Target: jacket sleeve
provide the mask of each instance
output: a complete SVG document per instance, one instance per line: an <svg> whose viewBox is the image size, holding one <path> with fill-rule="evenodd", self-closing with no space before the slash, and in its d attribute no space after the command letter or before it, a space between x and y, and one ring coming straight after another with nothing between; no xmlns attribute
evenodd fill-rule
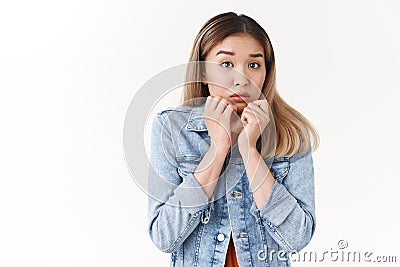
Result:
<svg viewBox="0 0 400 267"><path fill-rule="evenodd" d="M306 153L300 156L294 156L289 159L289 171L282 183L275 181L266 204L261 209L257 209L255 202L253 201L250 211L256 218L261 220L272 238L288 253L299 251L309 243L314 233L316 224L315 215L314 171L310 146Z"/></svg>
<svg viewBox="0 0 400 267"><path fill-rule="evenodd" d="M164 113L158 113L153 122L151 133L150 158L148 177L148 229L150 237L156 246L163 252L171 253L178 250L180 246L193 231L200 222L201 217L205 211L209 211L210 206L208 198L191 172L183 178L178 174L178 163L176 160L173 144L175 138L172 136L171 123L166 117Z"/></svg>

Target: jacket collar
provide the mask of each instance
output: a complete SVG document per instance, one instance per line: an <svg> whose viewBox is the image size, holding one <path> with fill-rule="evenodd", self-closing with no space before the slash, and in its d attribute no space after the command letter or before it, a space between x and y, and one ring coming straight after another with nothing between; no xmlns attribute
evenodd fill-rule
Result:
<svg viewBox="0 0 400 267"><path fill-rule="evenodd" d="M198 106L194 106L191 110L186 126L186 129L190 131L207 131L207 128L203 118L204 109L205 107L205 103L202 103L202 104Z"/></svg>

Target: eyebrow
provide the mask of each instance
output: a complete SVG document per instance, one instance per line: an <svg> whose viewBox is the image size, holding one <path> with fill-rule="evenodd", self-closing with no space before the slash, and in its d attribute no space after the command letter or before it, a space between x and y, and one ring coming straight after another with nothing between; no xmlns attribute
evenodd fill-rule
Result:
<svg viewBox="0 0 400 267"><path fill-rule="evenodd" d="M222 54L233 55L231 56L235 55L234 53L230 51L220 50L216 53L216 56L220 54ZM262 59L263 55L262 53L256 53L252 54L249 54L250 57L261 57Z"/></svg>

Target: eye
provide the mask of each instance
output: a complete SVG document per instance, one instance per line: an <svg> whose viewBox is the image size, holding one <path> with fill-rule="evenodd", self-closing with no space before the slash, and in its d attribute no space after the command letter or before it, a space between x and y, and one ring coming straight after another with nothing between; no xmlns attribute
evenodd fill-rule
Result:
<svg viewBox="0 0 400 267"><path fill-rule="evenodd" d="M222 61L221 66L225 68L233 67L233 64L230 62L223 62Z"/></svg>
<svg viewBox="0 0 400 267"><path fill-rule="evenodd" d="M255 69L259 68L260 66L260 64L255 62L253 62L249 64L249 67Z"/></svg>

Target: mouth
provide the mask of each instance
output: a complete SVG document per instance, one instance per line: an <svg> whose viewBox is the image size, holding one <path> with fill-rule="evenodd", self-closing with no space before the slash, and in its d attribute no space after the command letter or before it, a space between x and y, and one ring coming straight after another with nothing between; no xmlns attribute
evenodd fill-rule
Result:
<svg viewBox="0 0 400 267"><path fill-rule="evenodd" d="M240 103L245 103L249 102L250 95L246 93L239 93L237 94L233 94L229 97L235 102Z"/></svg>

